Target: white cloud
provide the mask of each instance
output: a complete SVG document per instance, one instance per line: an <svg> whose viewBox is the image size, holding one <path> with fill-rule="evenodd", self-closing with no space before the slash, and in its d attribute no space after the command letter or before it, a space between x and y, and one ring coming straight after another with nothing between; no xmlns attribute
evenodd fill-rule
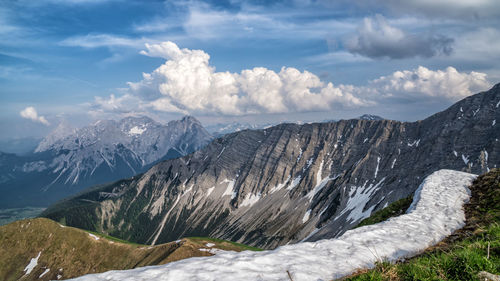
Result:
<svg viewBox="0 0 500 281"><path fill-rule="evenodd" d="M131 93L150 101L150 105L157 110L198 113L206 113L230 115L237 115L257 113L273 113L296 112L314 110L328 110L338 107L355 107L369 105L370 102L354 96L349 92L333 86L333 84L320 81L319 77L307 71L301 72L295 68L283 67L279 73L262 67L244 70L240 73L216 72L214 67L209 65L210 56L202 50L179 49L173 42L165 42L160 44L146 45L147 50L140 52L145 55L168 59L164 64L151 73L143 73L143 80L137 83L129 83Z"/></svg>
<svg viewBox="0 0 500 281"><path fill-rule="evenodd" d="M82 36L75 36L67 38L60 42L59 44L63 46L76 46L86 48L109 47L115 46L130 47L134 47L138 48L141 46L143 46L147 39L141 38L131 38L108 34L89 34Z"/></svg>
<svg viewBox="0 0 500 281"><path fill-rule="evenodd" d="M397 71L390 75L381 77L369 82L365 90L373 89L379 97L394 97L396 98L407 97L415 99L430 99L434 98L441 99L445 99L454 102L471 95L490 88L492 85L487 79L487 74L475 72L465 73L460 73L454 67L449 67L444 70L440 70L434 71L424 67L420 66L416 69L411 71Z"/></svg>
<svg viewBox="0 0 500 281"><path fill-rule="evenodd" d="M437 1L425 0L407 0L403 1L397 0L375 0L374 2L379 7L384 6L392 10L404 13L419 14L427 16L440 18L447 17L463 20L479 19L486 18L498 18L500 15L500 7L497 0L441 0ZM357 1L363 3L366 1Z"/></svg>
<svg viewBox="0 0 500 281"><path fill-rule="evenodd" d="M382 15L377 15L373 18L364 18L363 23L358 29L357 34L345 40L344 44L348 51L368 57L375 58L381 58L386 57L396 59L408 58L420 56L421 57L432 57L439 54L449 55L452 50L451 44L453 43L453 39L441 35L419 34L409 34L398 28L391 26Z"/></svg>
<svg viewBox="0 0 500 281"><path fill-rule="evenodd" d="M46 119L44 116L39 116L35 108L30 106L28 107L27 107L21 111L20 112L20 116L26 119L32 120L32 121L41 123L48 126L50 124Z"/></svg>
<svg viewBox="0 0 500 281"><path fill-rule="evenodd" d="M181 49L172 41L159 44L146 45L146 50L142 51L143 55L165 58L166 62L151 73L143 73L143 80L135 83L129 82L128 93L120 97L112 96L108 99L96 98L95 107L103 111L121 112L144 111L151 109L161 112L229 116L272 113L287 113L321 111L332 111L359 108L384 104L404 103L405 107L411 102L432 101L449 101L453 102L470 95L489 88L491 84L484 73L472 72L468 73L460 72L451 66L443 70L432 70L421 66L416 69L399 71L367 82L365 86L343 85L335 85L322 81L317 75L291 67L284 67L278 72L262 67L242 70L240 73L218 72L209 63L210 56L202 50Z"/></svg>

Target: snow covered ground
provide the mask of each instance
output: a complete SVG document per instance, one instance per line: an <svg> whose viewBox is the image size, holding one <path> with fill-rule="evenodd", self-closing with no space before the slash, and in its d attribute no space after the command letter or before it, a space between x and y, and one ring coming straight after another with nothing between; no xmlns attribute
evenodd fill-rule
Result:
<svg viewBox="0 0 500 281"><path fill-rule="evenodd" d="M153 266L121 271L111 271L99 274L86 275L76 279L82 281L109 280L232 280L290 280L287 271L295 281L308 280L329 280L345 276L361 268L371 268L377 260L386 259L391 261L412 256L433 245L464 225L465 217L461 206L469 199L469 186L476 176L468 173L449 170L440 170L427 177L416 191L413 203L406 214L378 224L358 228L347 232L337 239L328 239L315 242L306 242L280 247L274 250L259 252L245 251L239 253L219 250L215 256L192 258L158 266Z"/></svg>

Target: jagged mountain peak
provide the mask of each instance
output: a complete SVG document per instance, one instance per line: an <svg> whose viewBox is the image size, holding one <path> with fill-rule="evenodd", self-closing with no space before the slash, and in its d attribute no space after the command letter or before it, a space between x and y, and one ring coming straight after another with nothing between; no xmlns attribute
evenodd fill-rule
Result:
<svg viewBox="0 0 500 281"><path fill-rule="evenodd" d="M363 115L357 118L357 119L364 120L371 120L369 121L378 120L383 120L385 119L377 115L367 114L363 114Z"/></svg>
<svg viewBox="0 0 500 281"><path fill-rule="evenodd" d="M283 124L263 130L247 130L220 137L201 150L181 158L161 162L139 177L123 181L83 195L77 200L93 200L90 217L99 218L93 222L82 219L80 213L69 214L65 211L55 215L54 219L75 220L74 226L92 225L97 231L111 232L124 238L152 244L177 239L184 236L208 236L227 239L268 248L303 240L316 240L339 235L384 206L413 193L423 178L436 170L444 168L477 173L485 172L500 165L499 132L495 120L500 120L500 91L494 89L466 98L446 110L421 121L401 122L392 120L366 121L355 119L327 123L295 124ZM108 223L94 224L99 221Z"/></svg>

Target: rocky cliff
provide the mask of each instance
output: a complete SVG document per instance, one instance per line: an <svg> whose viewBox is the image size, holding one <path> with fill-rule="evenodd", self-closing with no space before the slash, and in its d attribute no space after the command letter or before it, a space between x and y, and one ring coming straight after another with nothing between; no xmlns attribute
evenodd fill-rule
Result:
<svg viewBox="0 0 500 281"><path fill-rule="evenodd" d="M424 120L415 122L401 122L389 120L343 120L336 122L299 125L283 124L262 130L247 130L223 136L213 141L206 148L184 157L159 163L142 175L93 190L49 208L43 215L70 225L95 230L142 243L155 244L189 236L211 236L267 248L289 243L337 236L352 227L375 211L414 192L424 177L437 170L446 168L481 174L500 164L500 128L496 123L500 118L500 84L490 90L471 96Z"/></svg>

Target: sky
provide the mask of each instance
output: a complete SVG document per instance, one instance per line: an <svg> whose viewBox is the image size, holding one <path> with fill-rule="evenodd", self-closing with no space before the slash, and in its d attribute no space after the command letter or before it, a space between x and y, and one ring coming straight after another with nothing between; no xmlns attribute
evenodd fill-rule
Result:
<svg viewBox="0 0 500 281"><path fill-rule="evenodd" d="M385 118L406 121L418 120L445 109L456 101L489 88L500 81L500 5L494 0L398 0L252 1L231 0L223 1L54 0L2 0L0 7L0 138L39 137L46 134L64 120L78 127L100 119L118 119L126 116L147 115L161 122L177 119L187 114L193 115L206 125L231 122L270 123L285 121L300 121L305 122L353 118L366 113L379 115Z"/></svg>

